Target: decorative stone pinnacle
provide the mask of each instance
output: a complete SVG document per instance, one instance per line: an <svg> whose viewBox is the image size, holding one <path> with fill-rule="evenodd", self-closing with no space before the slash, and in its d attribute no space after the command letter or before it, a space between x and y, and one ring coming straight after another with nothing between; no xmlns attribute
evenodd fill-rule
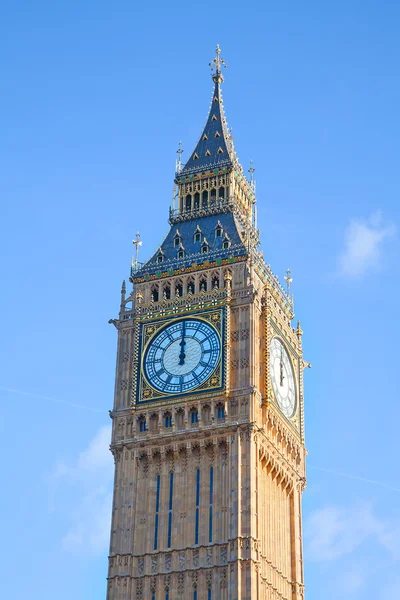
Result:
<svg viewBox="0 0 400 600"><path fill-rule="evenodd" d="M303 332L301 328L300 321L299 319L297 326L296 335L300 338L303 334Z"/></svg>

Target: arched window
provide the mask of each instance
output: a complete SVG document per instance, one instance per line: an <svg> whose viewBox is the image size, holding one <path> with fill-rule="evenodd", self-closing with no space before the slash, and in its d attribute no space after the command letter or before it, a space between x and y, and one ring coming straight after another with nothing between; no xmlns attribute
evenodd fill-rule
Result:
<svg viewBox="0 0 400 600"><path fill-rule="evenodd" d="M223 404L222 403L218 403L220 404L217 404L217 419L223 420L225 417L225 409Z"/></svg>
<svg viewBox="0 0 400 600"><path fill-rule="evenodd" d="M171 289L169 285L166 285L164 288L163 295L164 299L170 299L171 295Z"/></svg>
<svg viewBox="0 0 400 600"><path fill-rule="evenodd" d="M191 211L192 207L192 198L191 194L188 194L186 197L186 211Z"/></svg>
<svg viewBox="0 0 400 600"><path fill-rule="evenodd" d="M208 248L208 243L206 242L204 242L202 246L202 252L203 254L208 253L209 247Z"/></svg>
<svg viewBox="0 0 400 600"><path fill-rule="evenodd" d="M216 190L214 187L211 191L211 203L215 202L216 198Z"/></svg>
<svg viewBox="0 0 400 600"><path fill-rule="evenodd" d="M208 192L206 189L202 194L202 207L204 208L208 208Z"/></svg>
<svg viewBox="0 0 400 600"><path fill-rule="evenodd" d="M225 237L225 238L222 245L223 247L223 249L228 249L230 246L230 242L229 238Z"/></svg>
<svg viewBox="0 0 400 600"><path fill-rule="evenodd" d="M223 231L221 226L220 225L216 225L218 226L215 229L215 237L218 238L222 237L222 231Z"/></svg>
<svg viewBox="0 0 400 600"><path fill-rule="evenodd" d="M225 189L224 187L220 187L219 190L219 197L220 199L224 199L225 195Z"/></svg>
<svg viewBox="0 0 400 600"><path fill-rule="evenodd" d="M194 195L194 208L195 210L199 209L200 205L200 195L197 191Z"/></svg>
<svg viewBox="0 0 400 600"><path fill-rule="evenodd" d="M175 248L180 246L181 242L181 236L178 234L176 234L174 238L174 246Z"/></svg>
<svg viewBox="0 0 400 600"><path fill-rule="evenodd" d="M181 282L180 282L176 285L175 292L175 296L177 296L179 297L183 295L183 287Z"/></svg>
<svg viewBox="0 0 400 600"><path fill-rule="evenodd" d="M157 263L162 263L164 259L164 255L161 253L159 253L157 257Z"/></svg>
<svg viewBox="0 0 400 600"><path fill-rule="evenodd" d="M139 432L146 432L147 430L146 424L146 420L145 416L141 415L138 419L139 427Z"/></svg>
<svg viewBox="0 0 400 600"><path fill-rule="evenodd" d="M168 412L164 414L164 427L167 428L172 428L172 414L169 412Z"/></svg>
<svg viewBox="0 0 400 600"><path fill-rule="evenodd" d="M198 416L198 411L196 408L192 408L190 411L190 421L192 425L197 424L199 419Z"/></svg>

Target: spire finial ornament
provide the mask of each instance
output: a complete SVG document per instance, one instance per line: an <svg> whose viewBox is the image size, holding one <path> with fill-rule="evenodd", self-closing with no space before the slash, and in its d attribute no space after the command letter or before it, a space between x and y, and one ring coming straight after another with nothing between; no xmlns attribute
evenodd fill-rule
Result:
<svg viewBox="0 0 400 600"><path fill-rule="evenodd" d="M177 153L176 166L176 173L178 173L180 172L182 167L181 162L181 158L184 151L182 147L182 141L180 141L179 144L178 148L176 152Z"/></svg>
<svg viewBox="0 0 400 600"><path fill-rule="evenodd" d="M286 272L286 276L284 278L286 282L287 286L287 293L289 297L290 295L290 290L291 284L293 280L291 276L291 272L289 268L288 268Z"/></svg>
<svg viewBox="0 0 400 600"><path fill-rule="evenodd" d="M211 68L212 72L212 78L215 83L221 83L224 79L222 74L221 67L227 68L227 66L225 62L220 55L221 51L220 47L217 43L216 50L216 55L214 59L208 64Z"/></svg>
<svg viewBox="0 0 400 600"><path fill-rule="evenodd" d="M142 244L139 231L138 233L137 231L135 238L132 242L135 247L135 258L133 262L132 260L132 268L133 268L137 269L139 264L138 260L138 256L139 248Z"/></svg>

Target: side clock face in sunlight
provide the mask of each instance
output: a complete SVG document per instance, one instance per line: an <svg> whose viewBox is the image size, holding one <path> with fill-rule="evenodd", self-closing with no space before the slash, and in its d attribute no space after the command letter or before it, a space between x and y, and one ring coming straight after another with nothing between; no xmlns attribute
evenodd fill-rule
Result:
<svg viewBox="0 0 400 600"><path fill-rule="evenodd" d="M151 386L161 392L169 394L177 394L194 390L205 382L212 374L220 361L221 353L221 340L216 330L208 323L199 319L182 319L164 327L151 339L146 350L143 363L145 375Z"/></svg>
<svg viewBox="0 0 400 600"><path fill-rule="evenodd" d="M293 368L287 351L284 345L276 336L271 342L270 351L270 372L272 385L276 400L281 411L287 418L291 418L294 414L296 410L296 393Z"/></svg>

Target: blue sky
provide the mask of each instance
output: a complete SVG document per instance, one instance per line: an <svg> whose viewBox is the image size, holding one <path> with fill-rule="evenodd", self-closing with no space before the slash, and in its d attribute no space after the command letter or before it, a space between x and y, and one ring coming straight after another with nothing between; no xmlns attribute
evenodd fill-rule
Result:
<svg viewBox="0 0 400 600"><path fill-rule="evenodd" d="M0 8L1 94L1 302L2 325L0 397L1 401L0 434L3 447L1 510L3 516L1 562L4 572L2 594L9 599L53 600L52 586L57 585L57 600L96 600L104 597L113 463L108 448L117 334L107 319L117 316L121 280L128 275L133 235L139 230L143 238L142 258L148 257L166 234L177 144L182 139L186 158L193 148L205 120L212 91L208 65L219 42L228 66L223 92L228 124L233 127L237 152L246 171L251 158L255 162L260 226L265 257L281 280L287 267L292 269L297 318L301 318L305 356L314 367L306 372L306 441L308 449L308 487L304 495L304 527L307 600L333 599L390 600L400 596L400 470L397 448L399 416L398 347L400 147L399 4L393 1L273 2L131 3L43 1L14 3L6 0Z"/></svg>

